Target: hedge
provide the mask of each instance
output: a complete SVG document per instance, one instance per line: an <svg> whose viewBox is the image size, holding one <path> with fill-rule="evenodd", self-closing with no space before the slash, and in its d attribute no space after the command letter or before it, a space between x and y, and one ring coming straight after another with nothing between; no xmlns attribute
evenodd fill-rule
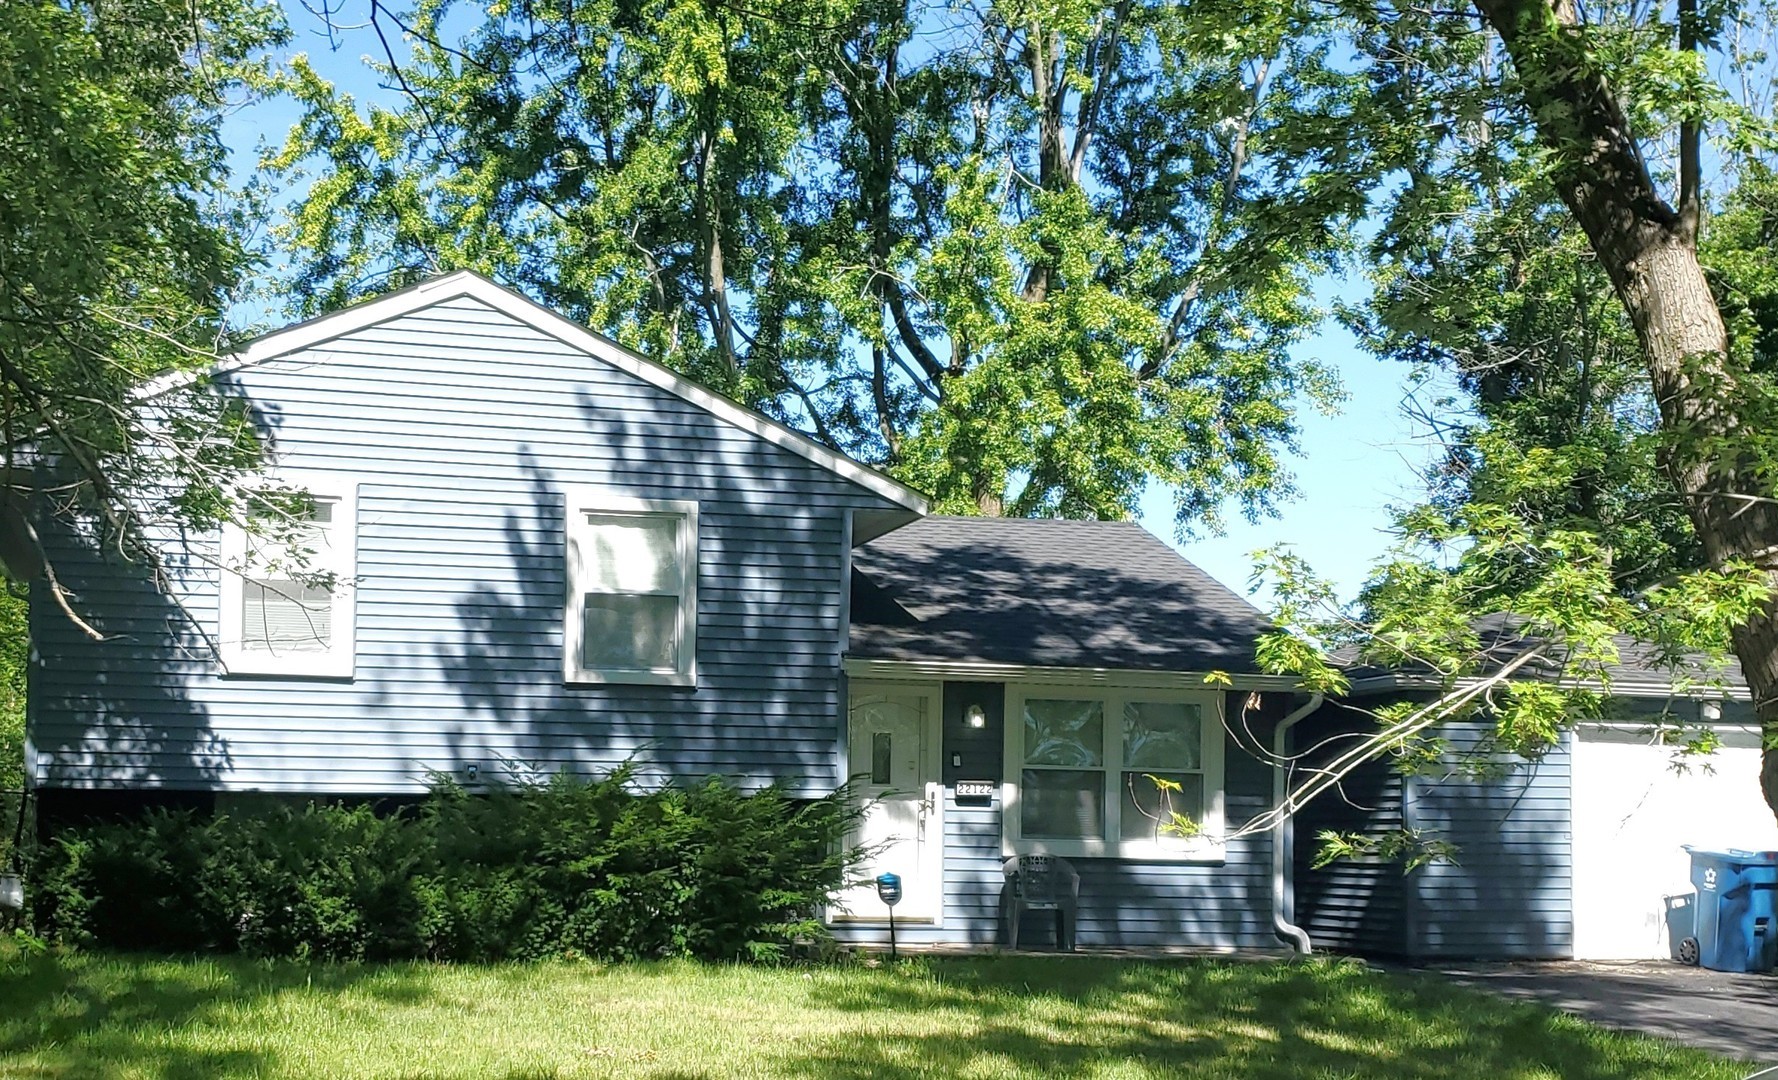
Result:
<svg viewBox="0 0 1778 1080"><path fill-rule="evenodd" d="M761 960L779 957L795 942L821 937L818 910L839 889L857 856L844 843L854 815L844 792L815 801L792 800L778 787L748 793L720 780L637 792L627 766L599 780L568 777L484 795L442 785L418 805L384 816L363 805L312 803L237 815L154 810L132 820L68 828L38 853L32 873L32 906L39 931L63 945L357 961L413 958L476 961L578 956L613 960L669 956Z"/></svg>

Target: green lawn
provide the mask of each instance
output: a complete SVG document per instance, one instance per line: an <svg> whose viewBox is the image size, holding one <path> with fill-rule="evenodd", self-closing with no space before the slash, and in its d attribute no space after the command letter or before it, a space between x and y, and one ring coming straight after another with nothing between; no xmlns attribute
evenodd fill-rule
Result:
<svg viewBox="0 0 1778 1080"><path fill-rule="evenodd" d="M1316 1080L1339 1078L1740 1078L1747 1069L1654 1040L1609 1033L1570 1018L1447 986L1433 978L1381 975L1351 963L1137 962L1098 958L963 958L910 961L894 966L771 969L670 964L611 967L571 963L482 967L414 965L352 967L0 953L0 1077L716 1077L1189 1077Z"/></svg>

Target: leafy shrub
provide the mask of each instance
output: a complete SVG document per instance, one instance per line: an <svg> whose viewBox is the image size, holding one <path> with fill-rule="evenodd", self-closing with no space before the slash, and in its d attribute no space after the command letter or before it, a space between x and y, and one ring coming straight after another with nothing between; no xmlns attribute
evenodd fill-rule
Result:
<svg viewBox="0 0 1778 1080"><path fill-rule="evenodd" d="M616 959L670 956L771 959L793 942L820 933L816 910L841 886L852 857L842 843L852 821L844 793L800 804L773 787L750 795L716 779L692 786L637 793L628 767L596 781L568 777L481 796L445 784L417 807L382 817L367 808L320 804L204 818L188 812L152 811L136 820L68 829L39 855L33 904L42 928L57 942L131 949L244 952L264 956L354 960L408 958L492 960L571 955Z"/></svg>
<svg viewBox="0 0 1778 1080"><path fill-rule="evenodd" d="M0 781L0 874L13 869L15 855L14 846L15 836L22 838L30 836L34 821L30 812L30 806L22 789L6 789ZM21 856L26 852L17 852Z"/></svg>
<svg viewBox="0 0 1778 1080"><path fill-rule="evenodd" d="M29 645L27 626L28 605L24 599L13 592L15 585L0 585L0 873L10 869L13 855L12 846L20 811L25 779L23 756L25 725L25 684Z"/></svg>

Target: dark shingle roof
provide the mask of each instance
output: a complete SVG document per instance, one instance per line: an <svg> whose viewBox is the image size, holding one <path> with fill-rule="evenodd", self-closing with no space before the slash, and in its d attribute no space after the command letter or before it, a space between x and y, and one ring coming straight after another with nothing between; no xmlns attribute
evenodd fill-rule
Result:
<svg viewBox="0 0 1778 1080"><path fill-rule="evenodd" d="M865 544L855 552L850 656L875 659L969 661L1035 666L1195 672L1206 671L1252 672L1255 640L1268 626L1256 609L1136 523L935 516L926 518Z"/></svg>

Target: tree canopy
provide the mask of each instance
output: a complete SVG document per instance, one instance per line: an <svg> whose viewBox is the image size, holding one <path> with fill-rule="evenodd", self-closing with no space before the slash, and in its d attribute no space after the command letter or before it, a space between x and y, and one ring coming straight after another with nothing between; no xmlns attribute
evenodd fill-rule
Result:
<svg viewBox="0 0 1778 1080"><path fill-rule="evenodd" d="M380 70L396 101L359 103L298 63L291 84L308 112L274 165L308 187L287 231L302 305L322 309L444 268L471 267L518 286L627 344L926 489L946 511L1124 517L1150 481L1174 490L1182 523L1214 518L1225 502L1259 511L1290 487L1281 454L1293 444L1298 406L1331 404L1337 385L1302 345L1317 322L1310 282L1346 251L1379 169L1373 145L1338 137L1367 99L1298 14L1243 5L1083 0L1052 4L854 0L744 6L698 0L421 4L410 14L373 4Z"/></svg>
<svg viewBox="0 0 1778 1080"><path fill-rule="evenodd" d="M282 38L281 14L256 0L24 1L8 4L0 21L0 425L9 493L32 490L51 499L57 512L90 515L111 547L146 559L147 517L215 520L229 474L257 459L251 425L199 386L143 404L138 391L150 377L214 361L229 297L249 263L240 190L230 184L220 129L222 114L256 77L255 57ZM52 594L79 621L47 560L32 566L28 557L13 573L49 576ZM51 464L53 477L32 479L12 472ZM16 513L8 524L29 528Z"/></svg>
<svg viewBox="0 0 1778 1080"><path fill-rule="evenodd" d="M1677 694L1714 695L1712 662L1733 648L1766 734L1766 799L1778 808L1778 642L1772 627L1778 529L1774 500L1773 325L1771 11L1759 4L1659 7L1478 0L1473 9L1430 11L1392 4L1357 16L1372 55L1420 132L1366 251L1376 291L1343 315L1375 354L1455 375L1458 394L1421 403L1421 416L1446 442L1425 503L1399 515L1400 542L1380 567L1357 613L1340 610L1299 559L1279 558L1285 619L1309 639L1440 674L1450 692L1436 707L1384 710L1385 744L1438 756L1434 723L1457 716L1490 720L1498 746L1536 755L1551 747L1571 723L1603 711L1624 636L1652 646ZM1502 672L1498 620L1509 615L1521 648L1545 641L1532 671ZM1338 681L1317 656L1287 638L1277 644L1279 662ZM1711 731L1665 732L1680 751L1713 746Z"/></svg>

